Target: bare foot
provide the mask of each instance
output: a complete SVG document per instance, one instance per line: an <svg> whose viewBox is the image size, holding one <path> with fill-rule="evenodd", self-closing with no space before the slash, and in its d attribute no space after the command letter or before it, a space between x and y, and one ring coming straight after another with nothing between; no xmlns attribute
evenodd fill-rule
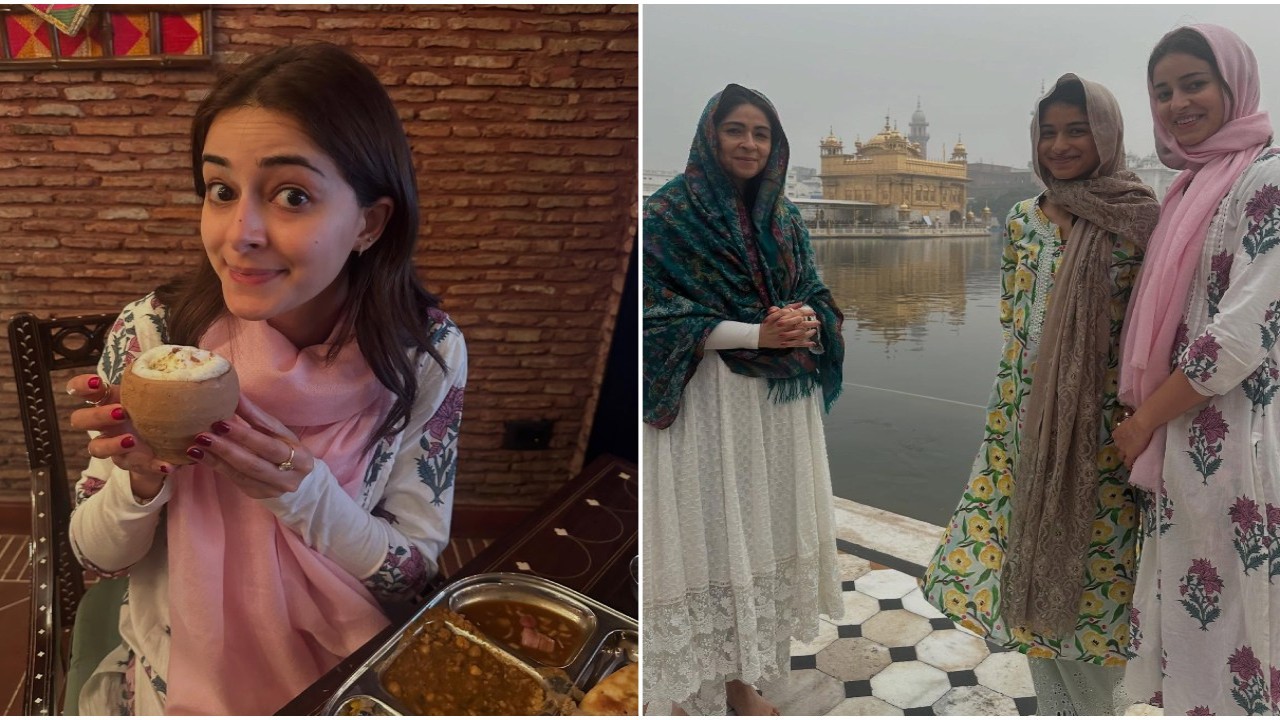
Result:
<svg viewBox="0 0 1280 720"><path fill-rule="evenodd" d="M681 707L677 704L673 703L672 704L671 716L688 716L688 713Z"/></svg>
<svg viewBox="0 0 1280 720"><path fill-rule="evenodd" d="M726 683L727 702L736 714L743 716L776 716L781 714L774 705L766 700L757 692L755 688L738 680L734 680Z"/></svg>

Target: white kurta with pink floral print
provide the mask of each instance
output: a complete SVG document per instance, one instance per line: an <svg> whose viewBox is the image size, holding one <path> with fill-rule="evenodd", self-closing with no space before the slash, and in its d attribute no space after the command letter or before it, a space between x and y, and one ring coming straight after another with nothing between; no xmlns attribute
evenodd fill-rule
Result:
<svg viewBox="0 0 1280 720"><path fill-rule="evenodd" d="M429 319L433 343L445 367L421 352L417 358L418 393L405 428L377 443L354 498L341 489L330 468L320 458L295 492L260 502L312 547L358 579L382 602L399 602L424 589L437 570L437 557L448 543L463 396L467 373L466 347L460 332L442 311L432 310ZM129 475L107 459L93 459L77 484L77 505L71 520L72 549L83 566L107 576L129 576L129 587L121 609L119 629L123 642L102 661L80 693L80 713L89 715L162 714L166 705L170 623L166 534L163 529L164 508L173 494L169 483L154 499L142 504L131 493ZM151 295L126 306L107 338L98 374L117 385L125 366L145 350L166 342L165 308Z"/></svg>
<svg viewBox="0 0 1280 720"><path fill-rule="evenodd" d="M1174 352L1174 361L1208 400L1168 424L1162 489L1146 506L1143 547L1131 621L1131 645L1136 657L1128 663L1127 682L1133 697L1164 705L1167 714L1275 714L1280 712L1280 398L1280 242L1280 148L1272 148L1250 166L1224 200L1210 226Z"/></svg>

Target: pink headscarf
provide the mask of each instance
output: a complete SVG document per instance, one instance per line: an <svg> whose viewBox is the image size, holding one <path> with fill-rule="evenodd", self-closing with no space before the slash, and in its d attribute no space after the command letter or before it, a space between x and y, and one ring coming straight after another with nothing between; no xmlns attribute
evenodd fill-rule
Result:
<svg viewBox="0 0 1280 720"><path fill-rule="evenodd" d="M204 466L185 466L171 479L175 489L168 510L169 595L172 625L165 714L263 715L273 713L389 623L375 599L359 580L316 551L261 504ZM363 446L390 406L390 393L377 380L354 341L345 345L332 364L325 362L328 343L299 350L266 322L223 318L210 327L199 343L233 361L244 397L287 426L340 479L342 489L353 497L359 491L369 455Z"/></svg>
<svg viewBox="0 0 1280 720"><path fill-rule="evenodd" d="M1161 217L1150 241L1124 329L1119 398L1128 406L1138 408L1170 376L1175 333L1184 311L1210 221L1235 181L1268 143L1273 133L1268 114L1258 110L1260 91L1257 62L1250 48L1233 32L1217 25L1206 24L1189 26L1205 38L1213 52L1220 73L1231 92L1223 126L1209 138L1192 147L1182 147L1158 119L1156 95L1149 79L1148 85L1159 157L1170 168L1185 169L1168 190L1161 207ZM1160 483L1165 447L1165 426L1161 426L1153 435L1151 442L1134 464L1129 482L1154 493Z"/></svg>

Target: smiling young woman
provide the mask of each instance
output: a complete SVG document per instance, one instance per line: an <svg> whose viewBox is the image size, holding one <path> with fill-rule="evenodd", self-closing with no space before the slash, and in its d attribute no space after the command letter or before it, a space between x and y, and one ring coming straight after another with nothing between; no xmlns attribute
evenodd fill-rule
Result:
<svg viewBox="0 0 1280 720"><path fill-rule="evenodd" d="M1150 102L1159 156L1168 167L1184 170L1168 189L1131 306L1120 380L1122 399L1135 411L1114 433L1144 508L1142 551L1131 619L1133 643L1126 681L1134 697L1164 706L1166 715L1209 714L1274 714L1280 711L1280 631L1274 619L1280 611L1280 450L1280 419L1275 403L1280 384L1280 152L1271 145L1274 133L1268 113L1261 111L1259 68L1250 47L1230 29L1198 24L1168 33L1151 52L1148 68Z"/></svg>
<svg viewBox="0 0 1280 720"><path fill-rule="evenodd" d="M1114 387L1125 306L1159 209L1152 191L1124 167L1123 125L1116 99L1102 86L1067 73L1037 105L1031 129L1034 166L1047 191L1015 205L1009 214L1002 268L1001 322L1006 343L988 406L988 425L966 489L923 578L924 597L960 624L1000 645L1027 654L1041 714L1114 714L1128 634L1128 599L1134 578L1135 508L1110 434L1122 411Z"/></svg>
<svg viewBox="0 0 1280 720"><path fill-rule="evenodd" d="M203 203L200 228L205 254L198 269L125 308L107 340L98 375L72 378L68 390L95 405L72 413L72 424L94 433L88 447L94 458L78 483L70 536L78 560L103 575L128 577L128 601L120 607L120 643L97 667L78 695L83 714L267 714L277 709L388 623L380 603L403 600L424 588L448 539L467 356L462 335L419 281L412 262L418 227L417 190L408 143L392 102L372 72L348 52L330 44L288 46L253 58L219 80L197 110L192 129L193 180ZM215 421L186 447L187 466L159 460L135 432L116 387L139 354L164 343L200 346L230 360L240 381L236 414Z"/></svg>

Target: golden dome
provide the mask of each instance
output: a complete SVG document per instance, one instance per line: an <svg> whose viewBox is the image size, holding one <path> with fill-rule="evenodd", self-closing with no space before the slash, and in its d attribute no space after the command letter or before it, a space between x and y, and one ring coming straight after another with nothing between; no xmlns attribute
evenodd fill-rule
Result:
<svg viewBox="0 0 1280 720"><path fill-rule="evenodd" d="M898 130L890 125L889 118L887 115L884 129L859 147L860 152L873 154L886 153L896 153L920 156L920 150L918 145L912 142Z"/></svg>

